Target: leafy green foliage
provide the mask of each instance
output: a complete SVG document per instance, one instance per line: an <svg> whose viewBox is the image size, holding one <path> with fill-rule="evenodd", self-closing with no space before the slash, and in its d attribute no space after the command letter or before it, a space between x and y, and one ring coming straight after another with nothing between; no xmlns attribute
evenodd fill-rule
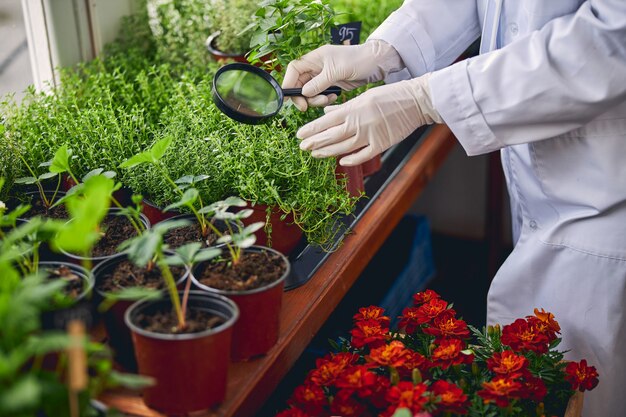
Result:
<svg viewBox="0 0 626 417"><path fill-rule="evenodd" d="M321 46L330 42L330 28L334 25L335 13L330 4L329 0L264 0L255 14L255 18L242 33L252 32L250 45L252 49L248 57L251 62L261 63L273 69L280 68L284 69L293 60ZM274 71L274 75L281 79L280 75Z"/></svg>

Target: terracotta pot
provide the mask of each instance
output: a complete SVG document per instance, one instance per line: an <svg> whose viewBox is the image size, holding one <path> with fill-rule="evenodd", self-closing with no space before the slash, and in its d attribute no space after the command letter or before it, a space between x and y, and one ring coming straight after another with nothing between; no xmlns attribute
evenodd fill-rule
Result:
<svg viewBox="0 0 626 417"><path fill-rule="evenodd" d="M197 280L196 276L201 276L207 262L198 264L195 268L191 278L195 285L205 291L226 296L238 305L240 313L240 317L234 329L232 349L232 360L241 361L267 353L277 342L280 328L280 316L285 279L290 275L291 269L290 263L284 255L270 248L253 246L245 250L258 252L265 251L276 253L282 257L286 266L286 271L277 281L260 288L244 291L230 291L217 289L204 285Z"/></svg>
<svg viewBox="0 0 626 417"><path fill-rule="evenodd" d="M162 211L162 209L150 201L145 198L142 203L142 214L149 220L150 224L156 224L173 217L179 215L179 213L175 211L167 212Z"/></svg>
<svg viewBox="0 0 626 417"><path fill-rule="evenodd" d="M367 177L374 174L380 170L382 166L382 158L381 154L380 154L362 164L361 165L363 173L363 177Z"/></svg>
<svg viewBox="0 0 626 417"><path fill-rule="evenodd" d="M60 250L62 253L73 261L77 263L81 264L89 260L93 267L104 261L120 254L116 253L109 255L86 257L70 253L61 249ZM140 219L146 229L150 229L151 224L147 217L140 213ZM122 209L114 208L110 208L108 216L112 216L119 212Z"/></svg>
<svg viewBox="0 0 626 417"><path fill-rule="evenodd" d="M237 53L229 53L218 50L215 43L221 32L221 31L216 31L209 36L205 42L205 46L213 58L218 62L222 63L222 62L231 60L237 62L244 63L248 63L248 60L246 59L245 54Z"/></svg>
<svg viewBox="0 0 626 417"><path fill-rule="evenodd" d="M302 238L303 234L302 229L294 223L293 213L288 213L284 220L280 218L285 214L277 208L273 208L270 217L269 221L271 225L271 245L266 232L263 228L255 232L256 238L256 245L261 246L269 246L281 253L288 255L294 250ZM254 213L249 217L243 220L243 224L248 225L257 222L266 222L268 205L260 204L253 205L249 204L247 208L252 209Z"/></svg>
<svg viewBox="0 0 626 417"><path fill-rule="evenodd" d="M89 271L81 266L65 262L51 261L53 262L38 262L38 268L41 272L46 269L55 269L61 267L67 267L83 281L82 291L78 297L73 300L70 305L51 309L43 312L41 317L43 330L55 329L64 331L69 321L77 319L82 321L89 328L93 323L93 310L91 300L92 293L94 285L94 275Z"/></svg>
<svg viewBox="0 0 626 417"><path fill-rule="evenodd" d="M125 368L130 371L136 371L137 367L130 330L124 320L125 313L134 301L121 300L116 302L112 307L102 314L102 318L104 323L107 334L107 341L115 355L115 360ZM96 285L96 291L95 303L97 307L104 299L104 292L98 290L98 286L103 280L105 275L112 272L121 261L129 259L126 254L118 254L98 264L93 270L93 274ZM190 272L187 268L185 273L177 282L177 288L182 289L189 276Z"/></svg>
<svg viewBox="0 0 626 417"><path fill-rule="evenodd" d="M352 166L353 167L341 166L337 161L337 164L335 172L338 179L343 178L345 175L347 181L346 186L347 190L351 196L355 197L360 195L364 190L363 169L362 165ZM339 162L340 157L336 158Z"/></svg>
<svg viewBox="0 0 626 417"><path fill-rule="evenodd" d="M149 314L160 309L172 308L169 300L137 302L126 311L125 320L132 333L140 374L155 378L156 384L144 390L144 400L147 405L168 415L183 415L195 411L205 410L222 402L225 396L233 326L237 320L239 313L236 304L221 295L193 291L190 296L188 308L206 310L223 318L224 323L215 328L198 333L173 335L156 333L144 330L134 323L139 314Z"/></svg>

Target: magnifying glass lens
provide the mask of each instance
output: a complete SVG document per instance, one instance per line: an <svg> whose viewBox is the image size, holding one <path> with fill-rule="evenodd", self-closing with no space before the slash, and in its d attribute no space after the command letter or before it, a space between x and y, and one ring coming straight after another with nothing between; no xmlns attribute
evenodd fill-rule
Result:
<svg viewBox="0 0 626 417"><path fill-rule="evenodd" d="M215 81L215 87L224 104L237 113L254 117L264 117L274 115L279 109L279 94L276 88L265 78L253 72L246 70L233 69L228 71L221 72Z"/></svg>

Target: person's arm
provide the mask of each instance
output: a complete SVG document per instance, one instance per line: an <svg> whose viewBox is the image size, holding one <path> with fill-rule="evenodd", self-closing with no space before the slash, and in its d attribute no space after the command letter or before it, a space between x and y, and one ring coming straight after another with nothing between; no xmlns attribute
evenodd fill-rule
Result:
<svg viewBox="0 0 626 417"><path fill-rule="evenodd" d="M575 13L554 19L538 30L498 50L467 60L433 73L429 80L434 106L462 144L468 155L482 154L510 145L545 139L566 133L582 126L626 100L626 0L587 0Z"/></svg>
<svg viewBox="0 0 626 417"><path fill-rule="evenodd" d="M475 0L406 0L403 5L394 12L369 36L368 40L373 39L382 40L393 46L398 52L412 77L420 76L426 73L446 67L462 54L480 35L479 19Z"/></svg>

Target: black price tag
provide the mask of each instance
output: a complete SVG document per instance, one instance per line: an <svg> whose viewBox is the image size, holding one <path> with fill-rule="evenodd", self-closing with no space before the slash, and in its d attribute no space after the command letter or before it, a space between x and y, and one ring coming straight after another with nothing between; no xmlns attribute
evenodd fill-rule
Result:
<svg viewBox="0 0 626 417"><path fill-rule="evenodd" d="M360 43L361 23L360 21L356 22L352 22L345 24L339 25L331 29L331 34L332 44L341 45L356 45Z"/></svg>

